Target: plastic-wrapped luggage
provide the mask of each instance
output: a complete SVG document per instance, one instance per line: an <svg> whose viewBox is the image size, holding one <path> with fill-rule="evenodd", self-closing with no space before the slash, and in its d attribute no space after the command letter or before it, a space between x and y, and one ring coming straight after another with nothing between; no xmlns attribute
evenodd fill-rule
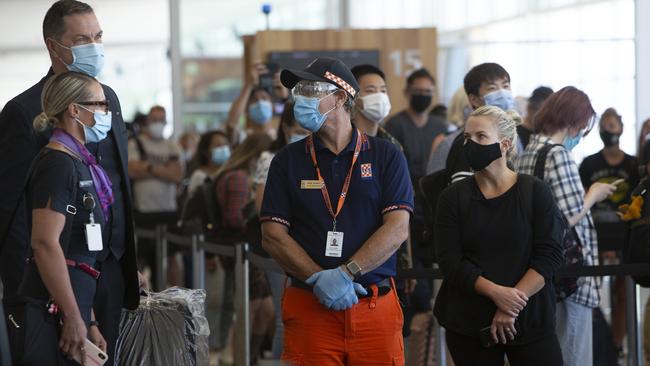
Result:
<svg viewBox="0 0 650 366"><path fill-rule="evenodd" d="M120 321L120 333L116 347L116 365L133 366L147 366L182 365L186 366L207 365L209 360L209 349L208 345L209 327L204 312L206 295L204 290L192 290L177 287L173 287L158 293L151 293L147 296L141 298L140 306L134 311L124 310Z"/></svg>

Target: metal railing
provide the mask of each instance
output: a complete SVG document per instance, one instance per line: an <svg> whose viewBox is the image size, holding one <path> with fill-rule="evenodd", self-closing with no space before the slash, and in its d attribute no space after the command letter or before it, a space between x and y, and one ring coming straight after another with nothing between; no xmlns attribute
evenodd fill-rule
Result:
<svg viewBox="0 0 650 366"><path fill-rule="evenodd" d="M626 304L627 346L628 347L627 366L644 366L642 343L640 338L642 325L640 317L641 307L639 300L639 288L630 276L639 276L650 275L650 264L642 264L627 264L571 267L562 268L557 272L556 277L590 277L613 276L625 276ZM407 269L398 271L397 279L432 279L438 284L434 284L434 290L438 288L442 278L442 274L439 268L423 269ZM436 333L436 350L445 349L444 339L444 330L437 326ZM437 365L446 366L445 352L436 352Z"/></svg>
<svg viewBox="0 0 650 366"><path fill-rule="evenodd" d="M193 283L195 288L205 289L205 253L235 258L235 336L235 365L249 366L250 362L249 275L249 268L251 263L261 269L285 274L283 270L273 259L263 257L251 252L247 243L230 244L226 245L205 241L202 235L185 236L169 232L163 224L154 230L136 229L136 238L155 240L157 265L154 275L158 288L155 290L161 291L167 282L167 260L168 246L171 244L189 249L191 254ZM626 276L626 290L627 300L626 309L628 340L627 366L644 366L641 339L640 304L638 300L639 289L630 276L643 275L650 275L650 264L622 264L614 265L588 266L573 268L562 268L557 272L558 277ZM442 279L442 272L436 268L426 268L422 269L404 269L398 271L397 279L426 279L434 281L434 297ZM446 346L444 340L444 330L436 324L436 365L446 366Z"/></svg>
<svg viewBox="0 0 650 366"><path fill-rule="evenodd" d="M282 269L273 260L258 256L250 252L247 243L238 243L234 245L223 245L205 241L202 235L195 235L187 236L169 232L165 225L159 225L153 230L136 229L136 235L137 239L146 239L155 241L156 249L156 269L153 275L156 280L157 291L163 290L167 282L167 256L169 244L188 249L191 255L192 269L192 277L194 288L205 289L205 253L235 258L235 296L234 303L236 322L234 359L236 365L243 365L248 366L250 362L250 352L249 285L249 268L251 259L261 268L284 273Z"/></svg>

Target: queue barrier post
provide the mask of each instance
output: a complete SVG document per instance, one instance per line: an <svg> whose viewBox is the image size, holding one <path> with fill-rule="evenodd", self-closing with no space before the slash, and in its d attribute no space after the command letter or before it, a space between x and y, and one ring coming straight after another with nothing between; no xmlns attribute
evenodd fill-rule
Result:
<svg viewBox="0 0 650 366"><path fill-rule="evenodd" d="M640 337L641 336L639 319L640 309L638 298L638 287L631 276L626 276L625 279L626 301L626 321L628 350L627 359L627 365L639 366L643 366L643 354L641 346Z"/></svg>
<svg viewBox="0 0 650 366"><path fill-rule="evenodd" d="M166 288L167 280L167 259L168 245L167 241L166 234L167 229L165 225L157 225L156 228L156 263L157 263L155 276L156 280L156 290L161 291Z"/></svg>
<svg viewBox="0 0 650 366"><path fill-rule="evenodd" d="M205 282L205 252L199 244L203 239L196 234L192 236L191 248L192 258L193 282L194 288L201 289L206 289Z"/></svg>
<svg viewBox="0 0 650 366"><path fill-rule="evenodd" d="M249 274L248 243L238 243L235 248L235 306L236 325L235 334L235 365L250 366L250 342L249 295Z"/></svg>
<svg viewBox="0 0 650 366"><path fill-rule="evenodd" d="M440 325L434 316L433 322L434 322L435 346L434 353L435 351L435 364L439 366L447 366L447 350L445 338L445 334L444 330ZM435 279L431 282L433 283L432 300L436 297L440 289L442 281Z"/></svg>

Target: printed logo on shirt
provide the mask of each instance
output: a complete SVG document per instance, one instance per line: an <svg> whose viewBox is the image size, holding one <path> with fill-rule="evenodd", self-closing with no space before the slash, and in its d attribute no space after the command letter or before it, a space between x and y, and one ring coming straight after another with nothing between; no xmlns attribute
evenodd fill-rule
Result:
<svg viewBox="0 0 650 366"><path fill-rule="evenodd" d="M372 180L372 165L371 163L367 163L365 164L361 164L361 178L365 180Z"/></svg>

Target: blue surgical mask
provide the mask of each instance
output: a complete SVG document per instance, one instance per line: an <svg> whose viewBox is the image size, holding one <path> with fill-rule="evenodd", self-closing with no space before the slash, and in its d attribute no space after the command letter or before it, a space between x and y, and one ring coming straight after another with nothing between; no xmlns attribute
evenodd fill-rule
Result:
<svg viewBox="0 0 650 366"><path fill-rule="evenodd" d="M289 143L292 143L300 141L306 138L309 135L301 134L291 134L289 137Z"/></svg>
<svg viewBox="0 0 650 366"><path fill-rule="evenodd" d="M105 114L104 112L98 111L93 112L86 108L78 104L78 106L88 111L93 113L95 124L91 127L89 127L78 119L74 119L83 126L85 139L85 143L97 143L101 141L106 138L108 133L111 129L112 125L112 114L110 111Z"/></svg>
<svg viewBox="0 0 650 366"><path fill-rule="evenodd" d="M66 65L69 70L83 73L96 78L102 70L104 65L104 47L102 43L91 43L70 47L68 47L57 42L61 47L71 50L73 58L71 65Z"/></svg>
<svg viewBox="0 0 650 366"><path fill-rule="evenodd" d="M577 146L583 136L584 131L580 130L576 135L576 136L572 137L566 136L563 142L564 147L568 150L570 151L576 146Z"/></svg>
<svg viewBox="0 0 650 366"><path fill-rule="evenodd" d="M319 99L307 97L298 95L294 96L295 100L294 109L294 117L300 126L314 133L320 130L326 119L327 114L336 108L336 106L323 114L320 113L319 106L321 100L335 93L335 91Z"/></svg>
<svg viewBox="0 0 650 366"><path fill-rule="evenodd" d="M510 110L514 108L514 100L511 91L506 89L499 89L484 96L484 100L487 105L495 106L505 111Z"/></svg>
<svg viewBox="0 0 650 366"><path fill-rule="evenodd" d="M273 115L273 104L269 101L264 100L260 100L248 106L248 112L250 117L253 122L259 125L265 125L270 122Z"/></svg>
<svg viewBox="0 0 650 366"><path fill-rule="evenodd" d="M217 147L212 150L211 154L211 158L212 162L218 165L222 165L230 158L231 152L230 148L227 144L223 146Z"/></svg>

